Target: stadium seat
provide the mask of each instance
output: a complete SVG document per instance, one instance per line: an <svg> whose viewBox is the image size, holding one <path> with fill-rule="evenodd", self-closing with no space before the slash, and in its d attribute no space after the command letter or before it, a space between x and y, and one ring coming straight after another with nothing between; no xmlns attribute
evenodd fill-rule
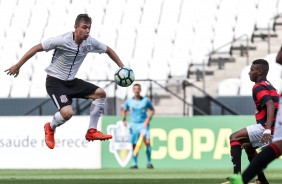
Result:
<svg viewBox="0 0 282 184"><path fill-rule="evenodd" d="M122 61L123 61L124 65L128 66L129 63L132 59L133 55L133 51L135 47L135 42L137 34L136 29L132 27L123 26L119 26L118 30L117 31L117 38L116 51Z"/></svg>
<svg viewBox="0 0 282 184"><path fill-rule="evenodd" d="M144 0L138 0L134 1L127 1L125 6L121 21L121 24L124 26L128 27L132 27L136 28L141 23L141 19L143 11L144 5Z"/></svg>
<svg viewBox="0 0 282 184"><path fill-rule="evenodd" d="M99 33L96 33L97 36L93 37L95 38L101 42L105 44L114 49L116 49L116 43L117 39L116 41L117 35L117 27L116 27L113 25L104 25L100 27Z"/></svg>
<svg viewBox="0 0 282 184"><path fill-rule="evenodd" d="M11 91L10 96L12 98L25 98L29 97L30 83L30 78L29 80L27 76L25 78L22 73L21 76L19 76L13 80L13 84L11 88Z"/></svg>
<svg viewBox="0 0 282 184"><path fill-rule="evenodd" d="M168 79L169 75L169 68L168 61L167 63L164 59L163 61L150 61L149 72L149 79L156 80L160 80L164 81Z"/></svg>
<svg viewBox="0 0 282 184"><path fill-rule="evenodd" d="M272 10L275 10L277 6L277 0L273 0L271 1L258 1L258 3L257 7L258 7L257 11L255 24L258 29L261 28L268 28L269 25L271 29L274 20L274 16L276 16L276 12Z"/></svg>
<svg viewBox="0 0 282 184"><path fill-rule="evenodd" d="M181 12L179 16L178 24L182 26L183 27L190 27L194 29L195 28L194 25L196 22L196 15L200 12L202 12L198 10L201 9L200 5L200 1L184 1L182 2L180 10Z"/></svg>
<svg viewBox="0 0 282 184"><path fill-rule="evenodd" d="M29 21L29 25L26 27L25 32L25 36L23 42L23 47L26 47L25 48L40 42L44 34L44 29L47 23L48 17L48 11L47 7L41 8L40 9L39 5L36 5L35 8L33 8L31 12L31 16ZM26 44L29 46L25 46ZM28 44L31 43L33 44ZM53 36L55 36L54 34Z"/></svg>
<svg viewBox="0 0 282 184"><path fill-rule="evenodd" d="M116 27L119 25L120 25L122 17L123 12L123 8L119 8L122 7L124 7L126 2L124 1L126 0L115 0L111 1L108 1L108 3L105 10L105 16L103 20L103 25L107 25L106 26L110 25Z"/></svg>
<svg viewBox="0 0 282 184"><path fill-rule="evenodd" d="M167 27L168 28L174 28L178 22L178 18L180 13L181 13L179 10L181 6L182 1L180 0L173 0L175 1L168 0L164 0L162 4L162 6L160 18L159 26L163 26L163 25Z"/></svg>
<svg viewBox="0 0 282 184"><path fill-rule="evenodd" d="M53 1L55 2L55 6L60 7L63 9L66 9L70 17L71 16L73 17L70 20L73 20L74 20L78 14L85 13L89 13L87 12L86 12L88 4L88 2L82 4L80 0L70 0L72 1L65 0L65 2L63 1ZM72 21L67 20L69 19L66 19L68 23L67 22L68 26L74 25L74 22ZM69 3L70 2L72 3Z"/></svg>
<svg viewBox="0 0 282 184"><path fill-rule="evenodd" d="M240 74L240 88L239 95L244 96L251 96L252 94L252 88L254 84L250 79L248 73L250 71L250 67L252 66L249 65L247 66L245 66L242 70Z"/></svg>
<svg viewBox="0 0 282 184"><path fill-rule="evenodd" d="M171 60L169 61L169 65L174 68L177 68L182 66L176 63L181 62L182 62L186 60L191 60L191 46L193 42L193 40L194 34L192 29L190 26L186 26L182 25L179 24L176 29L176 34L174 38L174 42L171 55Z"/></svg>
<svg viewBox="0 0 282 184"><path fill-rule="evenodd" d="M239 94L240 84L240 79L238 78L226 78L228 79L224 79L219 83L218 88L218 95L221 96L237 96Z"/></svg>
<svg viewBox="0 0 282 184"><path fill-rule="evenodd" d="M11 95L10 94L12 83L12 77L10 76L8 76L3 73L2 72L1 76L2 81L1 82L0 98L7 98Z"/></svg>
<svg viewBox="0 0 282 184"><path fill-rule="evenodd" d="M214 26L214 31L215 37L213 41L213 47L215 50L224 45L227 44L233 40L234 33L233 30L235 26L236 9L237 5L237 0L230 0L232 1L226 0L224 0L220 2L220 7L216 14L216 20L213 26ZM225 47L222 48L218 51L223 52L229 52L230 50L230 44Z"/></svg>
<svg viewBox="0 0 282 184"><path fill-rule="evenodd" d="M144 27L149 27L156 28L159 23L159 21L161 13L161 6L163 2L163 0L155 0L153 1L146 1L145 3L143 12L141 22L141 26Z"/></svg>
<svg viewBox="0 0 282 184"><path fill-rule="evenodd" d="M264 59L268 61L269 65L269 70L267 78L272 85L278 90L281 91L282 89L282 67L281 65L276 63L276 58L277 54L275 53L270 54L266 55Z"/></svg>
<svg viewBox="0 0 282 184"><path fill-rule="evenodd" d="M135 59L137 58L133 59L130 63L130 66L132 70L133 70L135 75L135 79L149 79L149 67L148 63L149 63L148 59Z"/></svg>
<svg viewBox="0 0 282 184"><path fill-rule="evenodd" d="M256 9L255 8L255 2L253 1L238 0L238 5L236 19L236 23L234 29L234 38L236 39L244 35L245 36L241 38L244 40L237 41L239 42L237 44L246 46L247 44L245 40L248 38L250 44L252 34L254 30L255 22Z"/></svg>
<svg viewBox="0 0 282 184"><path fill-rule="evenodd" d="M46 84L46 74L43 72L38 70L33 73L31 82L30 86L29 97L34 98L43 98L48 97L48 95L46 89L45 82Z"/></svg>
<svg viewBox="0 0 282 184"><path fill-rule="evenodd" d="M110 62L112 62L108 57L106 54L100 54L102 55L96 54L95 55L89 56L89 60L87 60L88 64L86 62L82 64L89 67L88 71L87 69L88 75L88 79L91 80L107 80L109 79L108 76L110 72L109 71L110 67ZM113 71L112 74L113 75L114 75ZM83 70L79 71L82 72L82 71Z"/></svg>
<svg viewBox="0 0 282 184"><path fill-rule="evenodd" d="M153 28L149 27L140 27L139 29L138 27L137 33L136 42L134 51L133 56L134 59L146 61L146 60L151 59L152 55L153 45L155 37L155 33Z"/></svg>
<svg viewBox="0 0 282 184"><path fill-rule="evenodd" d="M157 34L154 40L154 45L152 55L153 62L164 62L168 63L171 58L171 53L173 46L173 37L172 33L173 32L161 30L163 29L167 29L164 27L159 27L157 33Z"/></svg>
<svg viewBox="0 0 282 184"><path fill-rule="evenodd" d="M10 23L13 15L13 11L10 10L12 10L16 7L17 1L18 0L13 0L9 1L1 1L0 12L0 20L2 29L10 26Z"/></svg>

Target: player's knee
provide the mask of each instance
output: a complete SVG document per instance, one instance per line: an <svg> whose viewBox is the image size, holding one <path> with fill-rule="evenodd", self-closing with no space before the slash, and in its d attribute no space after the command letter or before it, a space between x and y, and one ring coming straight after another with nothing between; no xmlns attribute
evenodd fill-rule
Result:
<svg viewBox="0 0 282 184"><path fill-rule="evenodd" d="M102 88L98 88L96 92L95 91L96 99L101 98L106 98L106 93Z"/></svg>
<svg viewBox="0 0 282 184"><path fill-rule="evenodd" d="M96 99L105 98L106 98L106 93L102 88L98 88L96 91L86 97L94 100Z"/></svg>
<svg viewBox="0 0 282 184"><path fill-rule="evenodd" d="M73 113L72 109L66 109L68 110L61 111L62 116L65 120L69 120L73 115Z"/></svg>
<svg viewBox="0 0 282 184"><path fill-rule="evenodd" d="M235 141L237 140L237 136L236 133L232 133L229 137L230 142Z"/></svg>

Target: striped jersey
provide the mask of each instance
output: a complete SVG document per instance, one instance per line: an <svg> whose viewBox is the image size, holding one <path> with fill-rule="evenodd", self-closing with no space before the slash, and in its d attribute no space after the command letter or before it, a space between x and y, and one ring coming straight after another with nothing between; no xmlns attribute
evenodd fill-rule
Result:
<svg viewBox="0 0 282 184"><path fill-rule="evenodd" d="M62 80L73 80L78 71L78 70L84 59L89 52L100 53L105 53L107 49L106 45L98 41L90 36L79 45L73 40L73 32L68 32L68 33L55 37L50 38L42 42L43 50L47 52L51 50L54 50L52 59L50 64L45 70L48 75L55 77Z"/></svg>
<svg viewBox="0 0 282 184"><path fill-rule="evenodd" d="M273 128L276 119L276 115L278 110L279 104L279 95L274 87L267 81L262 81L260 82L255 84L252 89L253 95L253 99L255 104L256 110L255 116L257 123L259 123L263 126L265 127L266 126L267 114L266 102L270 100L271 100L274 102L275 106L274 117L272 125Z"/></svg>

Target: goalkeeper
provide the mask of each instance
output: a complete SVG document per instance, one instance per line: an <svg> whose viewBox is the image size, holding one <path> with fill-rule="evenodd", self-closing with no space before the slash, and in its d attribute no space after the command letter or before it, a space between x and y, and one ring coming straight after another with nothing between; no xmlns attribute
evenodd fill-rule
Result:
<svg viewBox="0 0 282 184"><path fill-rule="evenodd" d="M152 149L150 143L150 127L149 123L153 116L155 111L154 110L153 106L148 98L140 95L141 89L141 85L137 83L133 85L133 90L134 96L126 100L124 107L122 111L122 116L123 120L127 126L126 116L128 111L129 111L130 115L130 121L129 119L130 126L131 142L133 146L133 150L135 149L137 142L142 131L146 131L144 133L144 142L147 148L146 153L148 162L147 164L147 168L152 169L153 167L151 160L151 151ZM133 163L131 169L138 169L137 160L138 153L136 156L132 155ZM148 111L148 116L147 114Z"/></svg>

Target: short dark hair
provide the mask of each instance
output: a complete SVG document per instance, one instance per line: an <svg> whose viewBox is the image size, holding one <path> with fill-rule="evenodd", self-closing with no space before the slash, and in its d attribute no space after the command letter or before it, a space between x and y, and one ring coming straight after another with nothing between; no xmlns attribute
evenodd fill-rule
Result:
<svg viewBox="0 0 282 184"><path fill-rule="evenodd" d="M135 83L133 86L133 87L138 86L141 90L141 85L139 83Z"/></svg>
<svg viewBox="0 0 282 184"><path fill-rule="evenodd" d="M257 59L253 61L252 64L260 65L263 67L261 67L263 71L263 73L267 74L269 70L269 65L267 61L263 59Z"/></svg>
<svg viewBox="0 0 282 184"><path fill-rule="evenodd" d="M75 22L75 26L78 26L79 23L83 21L88 23L92 24L92 18L87 15L89 14L79 14L76 19Z"/></svg>

